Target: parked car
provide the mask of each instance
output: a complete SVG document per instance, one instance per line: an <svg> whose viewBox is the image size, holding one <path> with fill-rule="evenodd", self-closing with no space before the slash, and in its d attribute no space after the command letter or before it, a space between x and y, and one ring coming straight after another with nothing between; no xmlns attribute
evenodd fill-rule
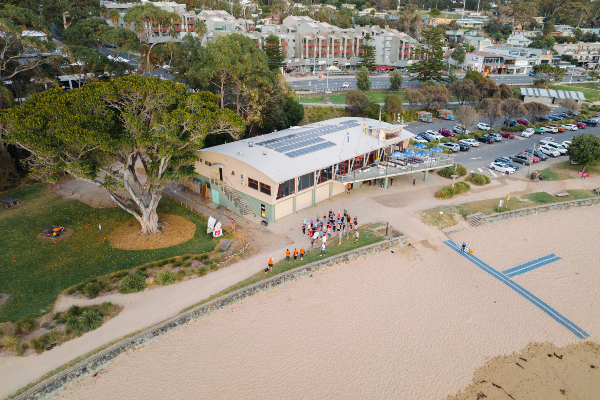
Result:
<svg viewBox="0 0 600 400"><path fill-rule="evenodd" d="M433 141L438 140L440 139L430 133L426 133L424 137L428 142L432 142Z"/></svg>
<svg viewBox="0 0 600 400"><path fill-rule="evenodd" d="M454 132L457 134L468 134L472 132L466 128L464 125L456 125L458 126L454 126L453 131Z"/></svg>
<svg viewBox="0 0 600 400"><path fill-rule="evenodd" d="M476 140L482 143L491 144L494 142L494 139L487 134L477 138Z"/></svg>
<svg viewBox="0 0 600 400"><path fill-rule="evenodd" d="M460 149L459 145L455 143L447 142L449 143L440 143L438 146L443 149L448 149L452 151L453 152L458 152Z"/></svg>
<svg viewBox="0 0 600 400"><path fill-rule="evenodd" d="M559 155L566 155L567 153L567 149L560 144L551 142L547 144L547 146L559 152Z"/></svg>
<svg viewBox="0 0 600 400"><path fill-rule="evenodd" d="M531 124L531 122L530 122L526 119L524 118L520 118L522 119L517 119L517 123L521 124L522 125L526 125L524 126Z"/></svg>
<svg viewBox="0 0 600 400"><path fill-rule="evenodd" d="M482 123L480 123L475 127L479 130L483 130L487 131L492 129L491 128L488 124Z"/></svg>
<svg viewBox="0 0 600 400"><path fill-rule="evenodd" d="M428 130L425 132L436 139L433 140L439 140L443 138L443 136L439 133L432 130Z"/></svg>
<svg viewBox="0 0 600 400"><path fill-rule="evenodd" d="M588 79L585 77L579 77L577 80L581 82L585 81Z"/></svg>
<svg viewBox="0 0 600 400"><path fill-rule="evenodd" d="M588 126L585 123L581 122L577 122L573 124L575 125L580 129L584 129Z"/></svg>
<svg viewBox="0 0 600 400"><path fill-rule="evenodd" d="M556 129L557 132L562 132L566 131L566 128L564 128L560 125L552 124L553 125L549 125L545 128L552 128Z"/></svg>
<svg viewBox="0 0 600 400"><path fill-rule="evenodd" d="M571 141L564 141L560 144L565 148L568 149L572 143Z"/></svg>
<svg viewBox="0 0 600 400"><path fill-rule="evenodd" d="M542 127L535 129L534 133L535 132L537 134L542 134L546 133L545 129L542 128L544 127Z"/></svg>
<svg viewBox="0 0 600 400"><path fill-rule="evenodd" d="M528 137L532 136L535 132L536 131L532 128L526 128L522 133L521 131L521 136L524 137Z"/></svg>
<svg viewBox="0 0 600 400"><path fill-rule="evenodd" d="M442 136L447 137L452 137L456 136L456 134L448 129L444 128L442 128L438 131Z"/></svg>
<svg viewBox="0 0 600 400"><path fill-rule="evenodd" d="M587 125L594 126L594 127L598 125L598 122L592 119L587 119L578 122L582 122L586 124Z"/></svg>
<svg viewBox="0 0 600 400"><path fill-rule="evenodd" d="M471 146L467 144L461 143L459 142L458 144L460 152L461 151L466 151L470 150L470 148Z"/></svg>
<svg viewBox="0 0 600 400"><path fill-rule="evenodd" d="M504 138L510 139L514 139L515 137L515 135L509 132L502 132L501 135Z"/></svg>
<svg viewBox="0 0 600 400"><path fill-rule="evenodd" d="M526 157L527 157L530 162L535 163L539 163L541 159L541 158L538 157L534 155L532 155L528 152L527 151L524 151L519 153L519 155Z"/></svg>
<svg viewBox="0 0 600 400"><path fill-rule="evenodd" d="M492 134L488 134L494 139L494 141L498 142L502 141L502 136L500 134L496 133L490 133Z"/></svg>
<svg viewBox="0 0 600 400"><path fill-rule="evenodd" d="M510 127L518 125L518 122L514 120L510 120L506 119L508 120L504 120L504 125Z"/></svg>
<svg viewBox="0 0 600 400"><path fill-rule="evenodd" d="M510 174L514 174L516 170L513 168L505 164L496 162L493 162L489 164L488 168L502 173Z"/></svg>
<svg viewBox="0 0 600 400"><path fill-rule="evenodd" d="M547 116L553 121L561 121L563 118L558 115L554 114Z"/></svg>
<svg viewBox="0 0 600 400"><path fill-rule="evenodd" d="M461 139L460 141L459 139L459 144L464 144L468 145L472 147L477 147L481 144L479 142L474 139Z"/></svg>
<svg viewBox="0 0 600 400"><path fill-rule="evenodd" d="M508 157L514 162L519 163L524 165L528 165L530 164L529 157L524 155L519 154Z"/></svg>
<svg viewBox="0 0 600 400"><path fill-rule="evenodd" d="M552 142L554 142L554 138L550 137L547 137L542 139L541 138L540 142L542 145L545 144Z"/></svg>
<svg viewBox="0 0 600 400"><path fill-rule="evenodd" d="M558 129L556 127L550 126L544 126L546 127L541 127L541 128L544 132L551 133L558 133Z"/></svg>
<svg viewBox="0 0 600 400"><path fill-rule="evenodd" d="M495 163L496 162L508 165L508 166L513 168L517 171L520 167L515 163L507 157L499 157L495 159Z"/></svg>
<svg viewBox="0 0 600 400"><path fill-rule="evenodd" d="M413 138L412 139L412 140L418 143L428 143L428 140L422 137L418 136L417 136Z"/></svg>
<svg viewBox="0 0 600 400"><path fill-rule="evenodd" d="M541 162L547 160L548 156L546 155L537 148L535 150L532 148L530 148L525 150L525 153L527 153L534 156L539 158Z"/></svg>
<svg viewBox="0 0 600 400"><path fill-rule="evenodd" d="M557 150L552 148L547 145L543 145L539 146L540 151L547 155L551 156L552 157L556 157L560 156L560 152Z"/></svg>
<svg viewBox="0 0 600 400"><path fill-rule="evenodd" d="M573 124L567 124L562 126L564 127L564 128L570 131L574 131L579 129L577 125Z"/></svg>
<svg viewBox="0 0 600 400"><path fill-rule="evenodd" d="M342 86L342 88L349 88L350 86L349 82L344 82Z"/></svg>

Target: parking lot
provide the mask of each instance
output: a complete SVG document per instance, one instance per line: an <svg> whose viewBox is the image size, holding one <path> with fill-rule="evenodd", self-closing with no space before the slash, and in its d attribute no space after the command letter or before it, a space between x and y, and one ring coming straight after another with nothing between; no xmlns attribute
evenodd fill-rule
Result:
<svg viewBox="0 0 600 400"><path fill-rule="evenodd" d="M486 175L493 179L500 177L502 174L496 171L489 170L488 165L497 158L503 156L508 157L530 148L535 144L537 148L540 144L540 140L547 137L552 137L558 143L569 140L580 134L595 134L600 136L600 124L597 128L589 126L583 130L571 131L567 131L556 133L535 134L528 138L520 136L520 133L514 133L515 139L509 139L503 138L502 141L489 144L480 143L478 147L472 147L469 151L454 153L454 158L456 162L465 166L469 172L481 173ZM433 130L437 131L441 128L446 128L451 130L459 122L455 121L444 121L436 119L431 123L415 122L409 123L407 128L411 133L416 134L429 130ZM543 169L554 160L558 162L568 159L568 155L554 158L548 156L548 160L532 165L531 169ZM499 130L502 124L502 120L498 123L494 124L494 129ZM527 165L521 166L519 163L520 168L519 173L523 170L527 170ZM553 113L563 112L560 109L553 109Z"/></svg>

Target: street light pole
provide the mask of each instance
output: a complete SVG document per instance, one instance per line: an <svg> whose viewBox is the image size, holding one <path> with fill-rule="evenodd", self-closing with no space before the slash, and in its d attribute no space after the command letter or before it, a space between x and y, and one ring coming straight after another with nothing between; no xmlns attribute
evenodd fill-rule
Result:
<svg viewBox="0 0 600 400"><path fill-rule="evenodd" d="M531 163L532 165L533 158L535 151L535 144L533 144L533 151L531 155L528 169L528 175L531 176L531 171L530 173L531 167Z"/></svg>

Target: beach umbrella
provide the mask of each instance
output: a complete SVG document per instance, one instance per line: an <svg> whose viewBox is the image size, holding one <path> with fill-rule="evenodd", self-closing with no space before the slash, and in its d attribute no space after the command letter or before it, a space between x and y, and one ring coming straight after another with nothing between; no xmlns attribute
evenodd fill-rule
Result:
<svg viewBox="0 0 600 400"><path fill-rule="evenodd" d="M430 156L429 152L423 150L416 152L416 155L422 157L426 157Z"/></svg>
<svg viewBox="0 0 600 400"><path fill-rule="evenodd" d="M414 157L415 155L415 153L411 151L407 151L403 153L403 156L408 157Z"/></svg>
<svg viewBox="0 0 600 400"><path fill-rule="evenodd" d="M434 147L430 149L428 149L432 152L439 153L443 153L443 149L442 149L438 147Z"/></svg>
<svg viewBox="0 0 600 400"><path fill-rule="evenodd" d="M399 152L394 152L390 155L393 157L402 157L403 155L403 153Z"/></svg>
<svg viewBox="0 0 600 400"><path fill-rule="evenodd" d="M427 145L423 143L419 143L413 146L415 148L422 149L426 149L427 147Z"/></svg>

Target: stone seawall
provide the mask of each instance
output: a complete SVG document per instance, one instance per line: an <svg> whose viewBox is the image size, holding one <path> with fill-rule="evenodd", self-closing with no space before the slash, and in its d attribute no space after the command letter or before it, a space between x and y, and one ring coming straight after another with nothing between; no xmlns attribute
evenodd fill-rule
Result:
<svg viewBox="0 0 600 400"><path fill-rule="evenodd" d="M49 399L69 388L73 383L91 376L134 351L148 345L171 332L212 314L227 306L259 293L264 292L292 281L335 266L345 264L355 260L364 259L391 249L405 246L409 244L408 236L400 235L400 236L343 253L290 270L220 297L161 323L147 330L110 347L44 381L20 395L15 399Z"/></svg>
<svg viewBox="0 0 600 400"><path fill-rule="evenodd" d="M480 226L495 222L506 220L553 211L561 210L565 210L573 208L596 205L600 204L600 197L595 197L593 198L583 199L549 204L520 209L517 210L482 216L475 226Z"/></svg>

